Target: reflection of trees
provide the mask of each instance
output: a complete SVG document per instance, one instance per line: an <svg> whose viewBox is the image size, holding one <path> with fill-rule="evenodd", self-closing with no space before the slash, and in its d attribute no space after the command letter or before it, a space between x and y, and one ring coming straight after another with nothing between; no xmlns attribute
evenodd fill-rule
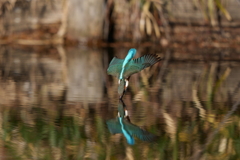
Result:
<svg viewBox="0 0 240 160"><path fill-rule="evenodd" d="M103 55L102 55L100 50L96 50L79 48L73 48L68 50L68 53L70 53L67 58L68 68L68 78L69 82L67 88L68 86L67 96L66 94L67 101L72 101L76 102L79 101L94 102L98 102L102 100L103 94L103 87L104 81L103 74L104 76L102 60Z"/></svg>
<svg viewBox="0 0 240 160"><path fill-rule="evenodd" d="M103 73L102 56L101 52L96 50L80 49L73 49L68 52L61 46L57 46L57 51L60 53L52 53L47 56L39 53L23 52L11 49L1 50L0 57L0 68L1 72L0 82L5 85L0 85L0 96L3 98L0 104L10 105L16 102L23 105L34 103L45 103L51 99L63 99L67 98L67 101L81 101L85 100L87 102L101 101L103 94L103 90L104 78L102 78ZM66 55L71 52L71 55Z"/></svg>
<svg viewBox="0 0 240 160"><path fill-rule="evenodd" d="M9 49L3 50L0 54L1 58L0 63L1 74L0 83L3 85L0 85L0 95L2 98L1 104L12 106L15 102L19 105L27 105L33 103L43 103L47 101L49 94L54 99L61 99L63 92L65 83L63 83L62 76L61 64L59 63L58 56L53 54L51 58L44 56L40 56L39 54L20 51ZM40 95L42 96L35 96Z"/></svg>
<svg viewBox="0 0 240 160"><path fill-rule="evenodd" d="M31 159L49 157L49 159L57 159L63 157L64 155L61 148L65 150L73 151L77 148L66 148L70 146L65 145L66 141L75 142L73 139L77 140L84 135L82 135L80 133L79 127L75 123L72 117L64 117L60 119L59 117L51 118L54 121L49 121L45 110L36 108L33 108L31 114L28 112L23 115L14 115L13 113L5 112L3 116L8 118L3 124L4 135L4 139L6 143L6 147L8 147L15 157L19 157L23 159ZM21 116L30 117L31 115L32 119L30 124L24 120ZM41 118L44 116L46 118Z"/></svg>
<svg viewBox="0 0 240 160"><path fill-rule="evenodd" d="M116 92L118 88L109 82L107 87L108 99L99 98L98 101L75 101L69 104L65 96L66 88L61 69L68 68L64 74L71 72L71 81L78 82L78 79L74 79L74 73L78 73L78 56L81 60L97 58L90 62L89 66L96 63L96 66L88 67L100 77L103 66L100 59L102 55L94 51L82 54L76 50L71 56L74 61L68 58L62 63L57 58L35 54L9 52L0 54L1 81L0 90L1 97L0 118L0 150L4 155L15 156L21 159L82 159L86 158L95 159L122 159L127 158L144 159L189 159L207 143L209 137L217 128L221 121L239 96L239 64L234 62L226 62L211 64L200 62L169 62L162 77L161 85L155 84L159 79L158 74L154 73L150 76L151 72L142 72L132 78L130 88L124 98L132 123L152 133L161 136L153 143L145 143L136 138L136 145L129 146L121 134L111 135L107 129L105 121L117 115L117 95L109 95ZM210 159L240 159L239 136L239 111L237 110L224 122L223 126L210 142L203 155ZM98 83L98 87L93 87L101 92L103 98L103 86ZM231 71L227 68L231 64ZM162 69L156 66L156 70ZM155 88L160 89L157 93Z"/></svg>
<svg viewBox="0 0 240 160"><path fill-rule="evenodd" d="M137 141L136 145L131 147L118 135L111 136L108 132L105 124L107 105L92 104L84 107L83 102L76 105L68 105L64 106L58 103L52 103L47 109L40 106L31 108L32 109L19 107L18 109L6 107L1 108L1 131L0 135L8 154L10 153L21 159L31 159L35 158L42 159L57 159L62 158L66 159L70 158L78 159L87 158L98 159L101 157L112 157L124 158L124 156L137 158L143 156L147 158L169 158L182 156L184 158L190 156L198 149L200 149L202 143L206 140L211 130L215 128L219 122L217 117L212 117L212 119L202 120L190 114L181 115L178 119L173 118L177 130L174 141L172 141L166 126L172 124L166 122L165 116L160 116L165 113L153 111L156 115L149 113L153 104L136 104L132 107L138 107L139 109L135 111L136 114L132 114L132 123L144 126L147 130L161 135L158 140L153 143L146 143L142 144L141 141ZM239 138L238 133L239 129L238 122L240 117L234 114L216 136L211 147L208 150L209 156L220 156L221 153L225 153L227 157L235 157L239 156L238 149L238 144ZM145 116L145 120L139 123L136 113ZM154 121L151 125L146 125L149 120ZM116 116L116 109L114 114L106 116L108 117ZM183 104L186 110L188 104ZM171 118L174 114L168 113ZM141 110L147 108L145 112ZM192 112L197 111L193 109Z"/></svg>

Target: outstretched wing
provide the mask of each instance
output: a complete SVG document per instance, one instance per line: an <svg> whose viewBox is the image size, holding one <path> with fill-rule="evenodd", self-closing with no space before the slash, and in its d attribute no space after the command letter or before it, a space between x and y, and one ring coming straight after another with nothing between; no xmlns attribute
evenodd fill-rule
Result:
<svg viewBox="0 0 240 160"><path fill-rule="evenodd" d="M124 78L126 78L130 76L135 73L139 72L144 69L153 65L161 60L162 59L155 54L148 54L146 55L145 55L136 59L131 60L127 65L124 73Z"/></svg>
<svg viewBox="0 0 240 160"><path fill-rule="evenodd" d="M110 63L108 68L107 70L107 74L110 75L118 77L121 71L122 67L122 66L124 59L121 59L114 57Z"/></svg>
<svg viewBox="0 0 240 160"><path fill-rule="evenodd" d="M157 137L157 136L149 132L144 130L137 126L125 120L124 121L124 122L126 129L132 136L136 136L137 137L143 141L154 141Z"/></svg>

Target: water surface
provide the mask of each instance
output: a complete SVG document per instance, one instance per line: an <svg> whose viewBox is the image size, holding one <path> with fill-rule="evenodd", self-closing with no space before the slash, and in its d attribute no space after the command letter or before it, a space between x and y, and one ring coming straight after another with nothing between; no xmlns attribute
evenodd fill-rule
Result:
<svg viewBox="0 0 240 160"><path fill-rule="evenodd" d="M106 122L112 119L116 119L118 110L117 79L106 74L107 67L113 56L124 58L129 48L117 48L99 49L83 47L69 48L55 47L51 51L25 50L15 49L8 47L2 47L0 54L0 139L0 153L1 159L81 159L208 159L240 159L240 142L239 109L234 110L223 123L223 119L239 99L240 61L231 58L232 50L224 50L224 53L231 53L221 59L214 49L205 50L200 55L198 50L192 55L181 54L173 49L162 50L155 48L138 48L137 57L147 53L156 53L165 58L163 61L131 77L128 91L123 99L129 114L130 123L158 137L153 141L143 141L136 136L134 145L129 144L123 134L111 134ZM223 127L218 131L217 129L220 123ZM211 55L207 57L202 55Z"/></svg>

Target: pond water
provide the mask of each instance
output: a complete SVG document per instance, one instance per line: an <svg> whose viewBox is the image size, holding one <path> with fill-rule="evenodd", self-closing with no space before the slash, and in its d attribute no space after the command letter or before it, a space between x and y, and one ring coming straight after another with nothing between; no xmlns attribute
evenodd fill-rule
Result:
<svg viewBox="0 0 240 160"><path fill-rule="evenodd" d="M114 56L121 58L125 57L129 48L127 47L97 49L85 47L65 48L58 46L48 50L22 50L9 47L2 47L0 53L0 159L42 159L50 160L105 159L109 160L116 159L184 159L240 159L240 111L238 107L240 96L240 65L239 50L215 49L191 50L192 54L178 49L138 48L137 57L147 53L155 53L164 58L161 62L132 76L130 80L129 87L123 98L123 102L130 116L122 121L117 118L119 106L124 105L118 100L117 87L118 80L114 77L108 76L106 72L109 63ZM134 142L128 141L129 137L123 133L122 127L128 133L134 133Z"/></svg>

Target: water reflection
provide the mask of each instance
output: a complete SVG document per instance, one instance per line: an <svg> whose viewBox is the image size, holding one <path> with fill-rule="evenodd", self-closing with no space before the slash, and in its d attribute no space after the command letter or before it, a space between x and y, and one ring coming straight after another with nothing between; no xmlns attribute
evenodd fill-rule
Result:
<svg viewBox="0 0 240 160"><path fill-rule="evenodd" d="M103 76L105 72L103 69L102 58L103 60L103 54L99 53L99 51L98 50L83 48L72 48L67 50L69 54L68 54L67 58L68 64L67 68L68 72L67 78L68 76L69 82L67 87L68 89L67 95L66 97L68 101L72 101L77 102L81 101L92 102L99 102L102 100L103 96L103 90L104 80Z"/></svg>
<svg viewBox="0 0 240 160"><path fill-rule="evenodd" d="M106 122L108 126L108 128L111 133L111 134L115 134L120 133L124 135L124 136L127 140L128 144L132 145L135 144L135 140L134 140L133 136L135 136L144 141L148 141L150 142L154 141L157 137L157 136L146 131L135 125L130 122L130 118L128 114L128 112L124 103L122 100L119 100L118 109L118 114L117 118L109 120Z"/></svg>

